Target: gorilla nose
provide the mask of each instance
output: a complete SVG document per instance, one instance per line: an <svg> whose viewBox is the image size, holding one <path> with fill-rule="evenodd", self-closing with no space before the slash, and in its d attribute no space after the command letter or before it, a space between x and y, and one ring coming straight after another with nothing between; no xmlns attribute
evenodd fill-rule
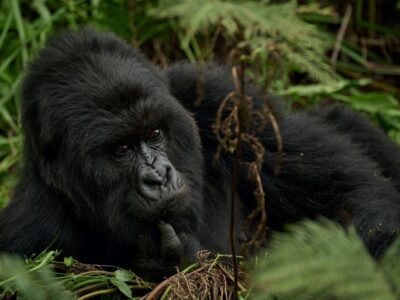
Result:
<svg viewBox="0 0 400 300"><path fill-rule="evenodd" d="M138 189L142 196L143 196L147 199L159 201L160 200L167 200L174 197L182 188L182 184L178 172L172 167L168 164L159 164L155 166L146 165L142 165L139 171L138 178Z"/></svg>
<svg viewBox="0 0 400 300"><path fill-rule="evenodd" d="M163 185L165 182L165 175L160 174L160 172L158 172L155 170L151 168L145 168L147 169L143 171L140 177L140 179L142 182L142 184L150 186L154 186L154 187Z"/></svg>

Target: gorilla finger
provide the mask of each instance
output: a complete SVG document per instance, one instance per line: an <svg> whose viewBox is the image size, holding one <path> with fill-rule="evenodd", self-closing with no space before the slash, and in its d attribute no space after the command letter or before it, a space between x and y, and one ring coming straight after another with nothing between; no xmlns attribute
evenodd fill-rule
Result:
<svg viewBox="0 0 400 300"><path fill-rule="evenodd" d="M166 247L174 246L180 244L181 244L181 242L173 227L168 223L166 223L162 221L161 220L158 224L158 229L161 235L161 244L165 246Z"/></svg>
<svg viewBox="0 0 400 300"><path fill-rule="evenodd" d="M177 260L179 261L182 255L183 251L183 246L173 227L168 223L161 221L158 224L158 228L160 232L161 238L160 236L161 242L160 240L161 246L161 256L163 260L170 260L174 261Z"/></svg>

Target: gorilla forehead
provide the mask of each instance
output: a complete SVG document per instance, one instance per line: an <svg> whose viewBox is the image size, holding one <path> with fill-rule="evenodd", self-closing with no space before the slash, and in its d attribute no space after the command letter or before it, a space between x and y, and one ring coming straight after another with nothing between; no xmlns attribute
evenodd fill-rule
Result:
<svg viewBox="0 0 400 300"><path fill-rule="evenodd" d="M65 105L70 111L77 107L82 108L108 106L120 106L127 100L131 101L141 96L145 97L151 94L158 93L165 94L168 90L168 85L157 69L149 63L147 59L135 49L111 34L98 34L90 30L86 30L80 33L72 32L58 36L50 40L47 45L39 54L38 58L31 64L24 83L23 94L27 96L28 102L39 102L40 106L52 109L52 106L57 106L60 112Z"/></svg>
<svg viewBox="0 0 400 300"><path fill-rule="evenodd" d="M58 107L65 105L70 108L105 107L105 108L124 107L139 98L143 98L158 94L164 94L168 91L168 87L159 73L155 70L137 63L135 59L124 57L110 57L101 53L97 55L89 54L79 56L79 59L72 60L69 64L55 68L49 67L43 71L46 77L46 82L40 87L44 90L49 91L53 91L57 97L41 97L42 106L50 107L54 105ZM38 74L33 74L33 76L38 76Z"/></svg>
<svg viewBox="0 0 400 300"><path fill-rule="evenodd" d="M167 118L178 105L170 94L168 85L160 72L145 59L138 51L112 35L106 34L94 34L89 30L85 30L81 35L77 36L73 33L62 35L50 41L45 49L40 52L38 57L32 64L27 74L23 89L24 99L29 99L22 104L26 110L33 109L38 113L38 123L45 129L47 125L43 121L56 126L61 130L75 131L74 127L81 127L91 130L107 127L103 133L109 132L111 127L118 127L122 130L113 130L125 134L123 128L130 128L137 132L142 132L143 128L160 121L160 116ZM156 119L154 114L155 108L158 112ZM77 132L84 133L79 128Z"/></svg>

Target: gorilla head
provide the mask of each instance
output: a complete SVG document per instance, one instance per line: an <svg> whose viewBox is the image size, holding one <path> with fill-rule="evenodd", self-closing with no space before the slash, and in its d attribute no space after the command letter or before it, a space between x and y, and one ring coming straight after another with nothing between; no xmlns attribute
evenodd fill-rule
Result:
<svg viewBox="0 0 400 300"><path fill-rule="evenodd" d="M180 261L184 245L184 240L198 229L202 207L202 158L198 130L192 117L170 93L168 84L159 71L146 60L139 52L111 34L102 34L89 30L78 33L67 33L50 40L37 59L31 64L23 84L22 95L22 119L25 132L25 161L24 178L20 185L36 185L37 189L31 189L30 200L22 199L17 200L41 205L44 210L58 211L55 207L63 206L63 214L74 216L66 224L64 220L52 220L44 223L40 230L49 233L47 238L40 237L20 252L27 253L40 251L51 244L62 249L64 253L82 257L82 252L88 253L84 258L103 263L108 261L148 269L158 268L163 264L171 267ZM65 243L68 239L80 241L81 245L71 246L71 242ZM79 230L68 230L72 222ZM17 188L16 198L24 198ZM59 228L57 233L49 227ZM91 248L95 253L89 254Z"/></svg>

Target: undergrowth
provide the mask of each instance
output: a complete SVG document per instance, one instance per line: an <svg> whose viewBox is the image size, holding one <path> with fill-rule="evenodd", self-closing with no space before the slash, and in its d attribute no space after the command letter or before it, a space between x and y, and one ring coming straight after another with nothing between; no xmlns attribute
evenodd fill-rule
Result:
<svg viewBox="0 0 400 300"><path fill-rule="evenodd" d="M372 259L354 229L345 230L340 226L330 221L322 220L318 222L307 221L287 227L288 232L275 234L268 251L263 252L250 262L241 261L239 276L239 299L345 299L360 300L371 299L394 300L400 298L400 266L398 262L400 255L400 240L393 244L381 261L377 262ZM140 299L144 300L163 299L233 299L233 271L228 256L214 255L208 252L200 252L196 263L189 266L159 283L148 282L135 275L132 271L119 269L112 266L87 265L66 257L63 261L57 261L59 252L50 251L24 261L18 257L4 255L0 256L0 299L92 299L101 296L105 299Z"/></svg>

